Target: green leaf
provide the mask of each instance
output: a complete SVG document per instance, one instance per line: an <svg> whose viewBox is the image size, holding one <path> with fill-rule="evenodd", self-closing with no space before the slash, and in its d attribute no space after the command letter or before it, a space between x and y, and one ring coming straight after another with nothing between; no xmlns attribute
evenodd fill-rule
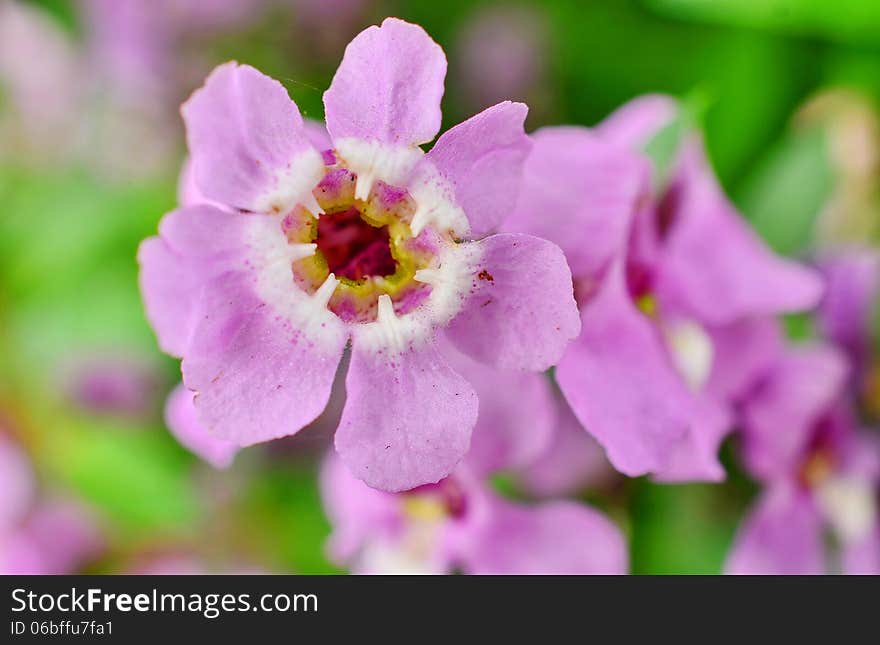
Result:
<svg viewBox="0 0 880 645"><path fill-rule="evenodd" d="M97 421L93 418L77 420L59 417L57 427L46 440L46 459L57 476L74 491L100 509L123 529L138 533L143 530L169 530L180 529L197 521L198 504L189 479L191 462L173 442L164 430L154 432L122 427L111 423Z"/></svg>
<svg viewBox="0 0 880 645"><path fill-rule="evenodd" d="M654 169L654 181L655 189L662 189L667 183L679 150L685 136L699 127L698 125L710 102L707 93L698 90L693 92L679 102L680 108L675 118L668 124L659 130L644 146L644 152L651 159Z"/></svg>
<svg viewBox="0 0 880 645"><path fill-rule="evenodd" d="M671 485L659 485L644 479L638 481L630 510L633 516L631 544L633 556L632 571L638 574L716 574L720 573L742 510L739 506L732 505L723 488L713 484Z"/></svg>
<svg viewBox="0 0 880 645"><path fill-rule="evenodd" d="M325 543L331 529L322 507L318 486L318 476L315 468L296 463L275 467L267 466L259 478L255 479L243 498L242 520L249 528L250 535L260 543L255 551L265 554L274 561L269 565L274 569L288 570L301 574L322 574L340 572L325 557Z"/></svg>
<svg viewBox="0 0 880 645"><path fill-rule="evenodd" d="M771 30L780 32L819 36L835 41L875 45L880 37L880 4L872 0L836 0L832 3L825 0L646 0L647 4L658 11L681 18Z"/></svg>
<svg viewBox="0 0 880 645"><path fill-rule="evenodd" d="M828 158L825 135L818 129L790 133L756 170L743 189L739 204L756 229L775 251L787 254L795 254L806 250L810 245L817 216L829 198L834 184L833 172Z"/></svg>

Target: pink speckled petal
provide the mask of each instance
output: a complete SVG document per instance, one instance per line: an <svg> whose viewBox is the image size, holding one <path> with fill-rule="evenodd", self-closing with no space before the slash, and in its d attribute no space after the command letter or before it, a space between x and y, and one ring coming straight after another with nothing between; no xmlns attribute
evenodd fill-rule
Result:
<svg viewBox="0 0 880 645"><path fill-rule="evenodd" d="M465 212L469 221L471 234L478 237L495 230L514 208L519 193L524 162L532 145L523 128L528 109L526 105L507 101L493 106L445 132L438 140L426 157L454 187L456 202Z"/></svg>
<svg viewBox="0 0 880 645"><path fill-rule="evenodd" d="M332 141L324 123L311 119L304 119L303 123L306 136L314 148L320 152L323 152L333 147Z"/></svg>
<svg viewBox="0 0 880 645"><path fill-rule="evenodd" d="M458 348L473 358L500 368L542 371L557 363L568 343L580 332L580 322L572 290L571 275L561 250L553 243L527 235L513 234L498 234L473 243L478 246L480 260L473 270L473 282L471 294L463 309L448 327L448 335Z"/></svg>
<svg viewBox="0 0 880 645"><path fill-rule="evenodd" d="M208 204L223 210L229 210L229 207L219 202L208 199L197 186L192 160L188 156L183 162L178 182L178 201L181 206L190 206L200 204ZM319 122L309 119L304 119L303 124L306 136L316 150L325 151L332 148L332 143L324 125Z"/></svg>
<svg viewBox="0 0 880 645"><path fill-rule="evenodd" d="M432 342L417 348L411 347L400 353L363 347L356 335L346 383L347 399L335 440L336 449L352 473L372 487L388 491L400 491L439 481L450 473L467 452L478 409L477 395L467 381L453 370Z"/></svg>
<svg viewBox="0 0 880 645"><path fill-rule="evenodd" d="M293 434L318 417L327 405L336 371L348 338L343 326L324 325L319 335L310 335L276 314L254 293L251 277L244 273L228 273L220 276L205 287L193 316L196 322L182 365L183 378L186 388L198 392L195 402L201 423L217 438L245 446Z"/></svg>
<svg viewBox="0 0 880 645"><path fill-rule="evenodd" d="M207 203L221 209L226 207L216 202L212 202L206 198L196 184L192 162L188 156L182 164L178 180L177 191L178 203L182 206L190 206Z"/></svg>
<svg viewBox="0 0 880 645"><path fill-rule="evenodd" d="M824 573L821 519L813 503L805 493L785 484L781 484L764 492L746 518L739 530L725 566L725 573L744 575L814 575Z"/></svg>
<svg viewBox="0 0 880 645"><path fill-rule="evenodd" d="M170 431L181 444L193 453L216 468L223 469L231 465L238 450L238 445L212 436L199 421L193 399L195 394L180 384L172 392L169 396L165 407L165 421Z"/></svg>
<svg viewBox="0 0 880 645"><path fill-rule="evenodd" d="M421 27L395 18L386 18L380 26L371 26L356 36L347 47L342 61L324 98L327 127L334 140L349 137L403 146L416 145L429 142L436 136L441 124L440 102L443 92L447 64L443 51Z"/></svg>
<svg viewBox="0 0 880 645"><path fill-rule="evenodd" d="M195 184L205 198L238 208L258 211L289 207L312 190L318 179L322 166L321 156L314 150L298 109L281 84L249 66L230 62L216 68L204 83L182 107Z"/></svg>
<svg viewBox="0 0 880 645"><path fill-rule="evenodd" d="M575 277L592 277L604 268L613 257L624 250L632 219L640 203L650 195L649 167L645 160L621 147L607 143L588 129L579 127L554 127L540 129L531 136L535 146L526 161L518 204L503 226L505 230L530 234L550 240L562 248Z"/></svg>
<svg viewBox="0 0 880 645"><path fill-rule="evenodd" d="M160 223L159 236L150 238L141 243L138 253L140 268L139 280L148 319L156 333L162 350L175 356L182 356L189 342L194 322L193 311L202 287L223 273L241 267L245 253L245 232L248 226L257 223L251 216L223 211L206 204L181 209L166 215Z"/></svg>

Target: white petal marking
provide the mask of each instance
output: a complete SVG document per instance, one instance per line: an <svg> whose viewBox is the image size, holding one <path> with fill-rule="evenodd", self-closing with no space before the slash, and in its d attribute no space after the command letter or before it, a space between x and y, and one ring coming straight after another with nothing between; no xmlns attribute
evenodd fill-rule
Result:
<svg viewBox="0 0 880 645"><path fill-rule="evenodd" d="M331 272L317 291L313 294L312 298L314 302L322 307L326 307L340 282Z"/></svg>
<svg viewBox="0 0 880 645"><path fill-rule="evenodd" d="M692 321L679 321L666 326L663 331L667 341L675 364L678 370L691 389L696 391L703 387L710 376L714 355L714 350L711 338L705 330L698 324Z"/></svg>
<svg viewBox="0 0 880 645"><path fill-rule="evenodd" d="M846 543L855 542L866 537L876 522L878 511L871 482L855 477L838 476L830 478L818 487L817 494L818 502L826 518L842 541Z"/></svg>
<svg viewBox="0 0 880 645"><path fill-rule="evenodd" d="M374 182L380 180L391 185L402 186L424 154L420 148L409 146L389 146L376 141L368 141L352 138L343 138L334 142L336 151L343 164L357 175L355 197L360 200L367 201Z"/></svg>
<svg viewBox="0 0 880 645"><path fill-rule="evenodd" d="M310 209L317 205L312 191L319 183L324 173L324 165L322 156L315 150L310 148L300 154L275 176L275 188L257 200L256 211L266 213L287 213L300 203Z"/></svg>
<svg viewBox="0 0 880 645"><path fill-rule="evenodd" d="M426 226L431 225L441 232L452 231L457 237L465 237L469 232L469 222L465 213L456 203L454 187L436 171L432 164L424 161L409 186L409 191L416 203L417 207L410 224L412 234L417 237Z"/></svg>
<svg viewBox="0 0 880 645"><path fill-rule="evenodd" d="M294 262L313 256L317 249L317 244L313 243L299 243L290 245L291 251L289 258L289 262Z"/></svg>

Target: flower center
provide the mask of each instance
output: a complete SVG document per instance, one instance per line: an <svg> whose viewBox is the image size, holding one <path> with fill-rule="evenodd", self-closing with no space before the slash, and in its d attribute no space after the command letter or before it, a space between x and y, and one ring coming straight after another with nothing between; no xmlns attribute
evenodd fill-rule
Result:
<svg viewBox="0 0 880 645"><path fill-rule="evenodd" d="M339 163L327 167L324 177L313 192L317 204L323 212L315 213L300 205L284 217L282 229L290 244L315 244L315 253L295 261L292 266L294 280L306 293L314 294L332 273L339 282L327 304L328 309L347 323L367 323L377 319L379 298L389 296L396 314L404 314L417 308L430 296L431 286L416 279L416 272L431 267L444 241L427 228L415 237L410 226L416 206L409 192L376 180L365 200L356 197L357 176Z"/></svg>
<svg viewBox="0 0 880 645"><path fill-rule="evenodd" d="M801 464L798 474L798 479L802 486L810 489L817 488L824 484L832 475L836 466L836 461L835 456L829 448L825 447L822 447L811 450Z"/></svg>
<svg viewBox="0 0 880 645"><path fill-rule="evenodd" d="M405 494L403 507L406 514L411 518L417 519L436 518L447 518L460 519L466 514L467 508L466 494L461 485L452 475L435 484L428 484L409 491Z"/></svg>
<svg viewBox="0 0 880 645"><path fill-rule="evenodd" d="M327 263L328 269L338 277L357 282L370 277L392 276L397 271L397 263L391 253L388 226L376 226L367 222L355 205L347 209L333 213L326 213L318 219L316 244Z"/></svg>

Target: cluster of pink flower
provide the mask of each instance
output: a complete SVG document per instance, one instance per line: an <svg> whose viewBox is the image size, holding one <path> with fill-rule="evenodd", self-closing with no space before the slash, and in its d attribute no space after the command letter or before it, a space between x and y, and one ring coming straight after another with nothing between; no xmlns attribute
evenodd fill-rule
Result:
<svg viewBox="0 0 880 645"><path fill-rule="evenodd" d="M88 510L71 500L41 494L37 489L36 480L29 461L20 447L5 435L0 433L0 575L23 574L53 575L70 573L101 553L103 540L98 523Z"/></svg>
<svg viewBox="0 0 880 645"><path fill-rule="evenodd" d="M767 488L740 532L727 566L731 572L818 572L828 567L822 532L829 525L838 537L843 571L880 570L880 521L876 512L880 451L859 428L855 393L868 391L868 304L878 288L877 257L849 254L808 267L775 256L748 227L718 186L696 132L681 132L669 168L659 169L644 152L647 143L683 124L676 101L657 95L634 100L593 129L565 126L524 133L525 104L501 102L447 131L424 153L440 129L446 60L442 49L418 26L390 18L353 39L325 96L326 127L304 120L282 85L247 65L221 65L183 107L190 158L181 183L181 207L163 218L158 235L139 248L142 296L162 349L182 359L183 383L168 401L167 423L181 442L215 466L228 466L239 448L293 434L315 421L326 407L341 363L346 366L344 408L320 482L332 524L331 554L353 570L495 573L624 573L628 568L625 540L613 522L580 502L564 499L596 471L600 445L617 472L669 481L720 481L719 444L735 427L741 433L744 464ZM786 342L775 317L820 307L824 344L794 347ZM499 471L514 472L541 503L515 503L494 492L489 479Z"/></svg>

